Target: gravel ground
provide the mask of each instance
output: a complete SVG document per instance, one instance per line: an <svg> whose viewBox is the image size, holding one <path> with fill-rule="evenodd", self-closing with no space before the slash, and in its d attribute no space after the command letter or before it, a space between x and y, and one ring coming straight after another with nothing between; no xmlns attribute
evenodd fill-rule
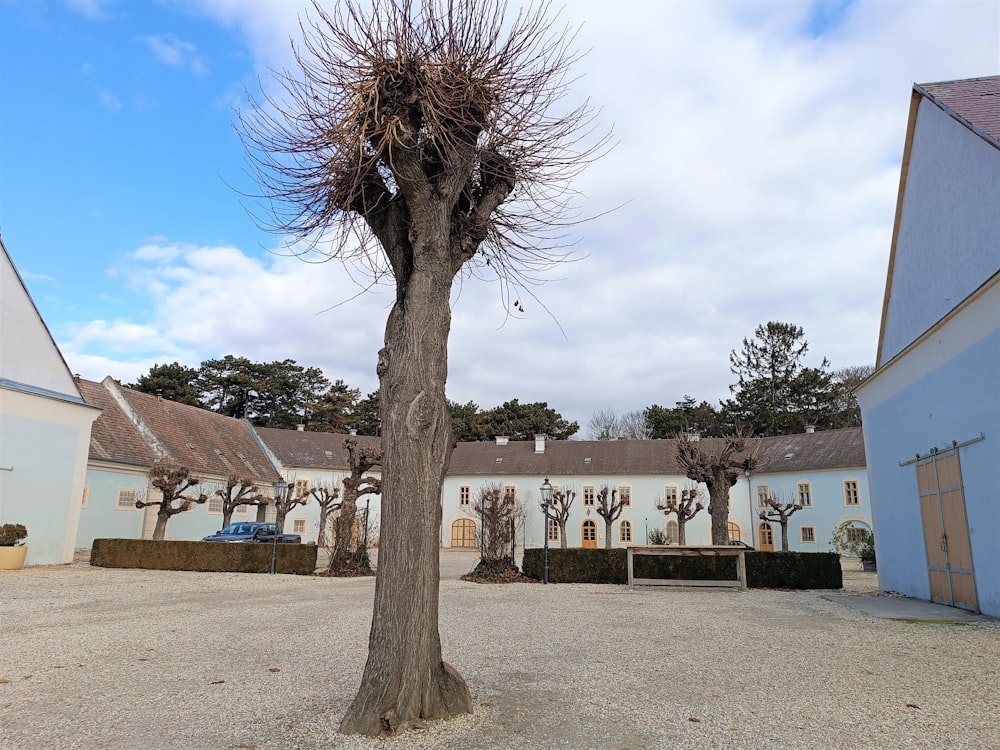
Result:
<svg viewBox="0 0 1000 750"><path fill-rule="evenodd" d="M96 569L83 565L32 568L0 574L0 748L212 748L393 749L546 748L637 750L644 748L1000 748L1000 628L991 624L963 626L880 620L823 599L824 592L643 588L631 593L623 586L514 584L494 587L455 580L476 558L445 554L441 592L441 631L445 656L471 684L476 712L389 741L340 736L336 726L356 691L364 663L374 580L309 577ZM849 590L874 591L874 575L847 573Z"/></svg>

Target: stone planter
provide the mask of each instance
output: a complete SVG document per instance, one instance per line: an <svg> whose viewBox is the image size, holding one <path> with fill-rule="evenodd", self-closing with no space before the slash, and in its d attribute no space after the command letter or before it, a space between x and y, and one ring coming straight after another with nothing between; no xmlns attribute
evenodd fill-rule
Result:
<svg viewBox="0 0 1000 750"><path fill-rule="evenodd" d="M876 561L873 559L862 559L861 561L862 567L863 572L877 572Z"/></svg>
<svg viewBox="0 0 1000 750"><path fill-rule="evenodd" d="M0 570L18 570L23 568L28 548L24 545L20 546L0 546Z"/></svg>

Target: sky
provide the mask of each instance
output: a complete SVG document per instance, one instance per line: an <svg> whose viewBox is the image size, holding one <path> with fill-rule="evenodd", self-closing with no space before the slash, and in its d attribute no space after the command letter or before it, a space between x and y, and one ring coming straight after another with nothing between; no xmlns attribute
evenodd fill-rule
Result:
<svg viewBox="0 0 1000 750"><path fill-rule="evenodd" d="M447 397L489 408L511 399L543 401L582 428L599 409L623 413L655 404L670 406L687 395L714 403L729 396L729 354L761 324L774 319L804 327L810 366L828 358L832 369L874 362L912 84L1000 74L1000 0L862 1L572 0L556 21L577 29L576 47L588 52L574 69L573 96L590 98L617 145L572 183L587 221L572 228L576 260L549 271L544 285L512 317L495 283L469 281L455 287ZM155 364L178 362L191 366L230 354L264 362L290 358L369 394L378 388L375 365L393 295L386 285L364 292L357 275L336 262L308 263L284 253L284 238L262 230L251 216L253 185L234 123L236 111L275 85L272 71L292 67L291 45L308 3L290 0L0 0L0 235L71 370L87 379L132 382Z"/></svg>

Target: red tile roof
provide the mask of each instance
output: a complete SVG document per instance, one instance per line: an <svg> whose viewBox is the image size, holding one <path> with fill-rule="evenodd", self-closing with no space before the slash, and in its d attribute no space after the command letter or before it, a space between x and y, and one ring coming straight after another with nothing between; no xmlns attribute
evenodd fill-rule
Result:
<svg viewBox="0 0 1000 750"><path fill-rule="evenodd" d="M203 409L182 404L119 386L124 396L167 451L170 460L195 472L215 474L223 477L233 474L269 484L279 479L279 475L270 462L253 434L248 423Z"/></svg>
<svg viewBox="0 0 1000 750"><path fill-rule="evenodd" d="M915 88L947 108L1000 145L1000 75L979 78L923 84L918 84Z"/></svg>
<svg viewBox="0 0 1000 750"><path fill-rule="evenodd" d="M87 403L104 410L92 426L89 454L91 460L101 460L147 467L155 461L155 455L143 440L133 424L108 391L102 384L81 379L77 383L81 393Z"/></svg>
<svg viewBox="0 0 1000 750"><path fill-rule="evenodd" d="M346 439L353 438L360 447L381 445L378 437L362 436L352 436L347 434L290 430L274 428L255 428L262 440L285 467L349 470L348 455L343 443Z"/></svg>
<svg viewBox="0 0 1000 750"><path fill-rule="evenodd" d="M656 474L684 475L676 461L673 439L640 441L546 441L544 454L535 454L535 441L511 441L503 447L492 442L460 443L455 448L448 471L448 475L520 475L555 476L587 475L624 477ZM754 439L760 450L758 473L781 473L843 468L864 468L866 463L861 427ZM704 439L703 443L712 443L715 439Z"/></svg>

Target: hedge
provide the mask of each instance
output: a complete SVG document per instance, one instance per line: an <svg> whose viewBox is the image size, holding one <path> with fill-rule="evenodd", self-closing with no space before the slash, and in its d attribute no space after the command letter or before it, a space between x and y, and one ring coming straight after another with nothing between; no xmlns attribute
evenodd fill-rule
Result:
<svg viewBox="0 0 1000 750"><path fill-rule="evenodd" d="M844 585L839 556L835 553L767 552L747 551L745 555L748 588L839 589ZM549 548L549 581L553 583L594 583L627 584L627 552L624 548L602 549L574 549ZM704 580L736 580L736 556L717 557L633 556L635 578L648 578ZM522 568L525 575L537 579L543 579L543 549L529 547L524 553Z"/></svg>
<svg viewBox="0 0 1000 750"><path fill-rule="evenodd" d="M94 539L91 551L90 565L97 567L226 572L269 573L273 546L265 543L230 543L191 541L116 539ZM277 544L277 572L304 575L315 573L318 547L313 544Z"/></svg>

